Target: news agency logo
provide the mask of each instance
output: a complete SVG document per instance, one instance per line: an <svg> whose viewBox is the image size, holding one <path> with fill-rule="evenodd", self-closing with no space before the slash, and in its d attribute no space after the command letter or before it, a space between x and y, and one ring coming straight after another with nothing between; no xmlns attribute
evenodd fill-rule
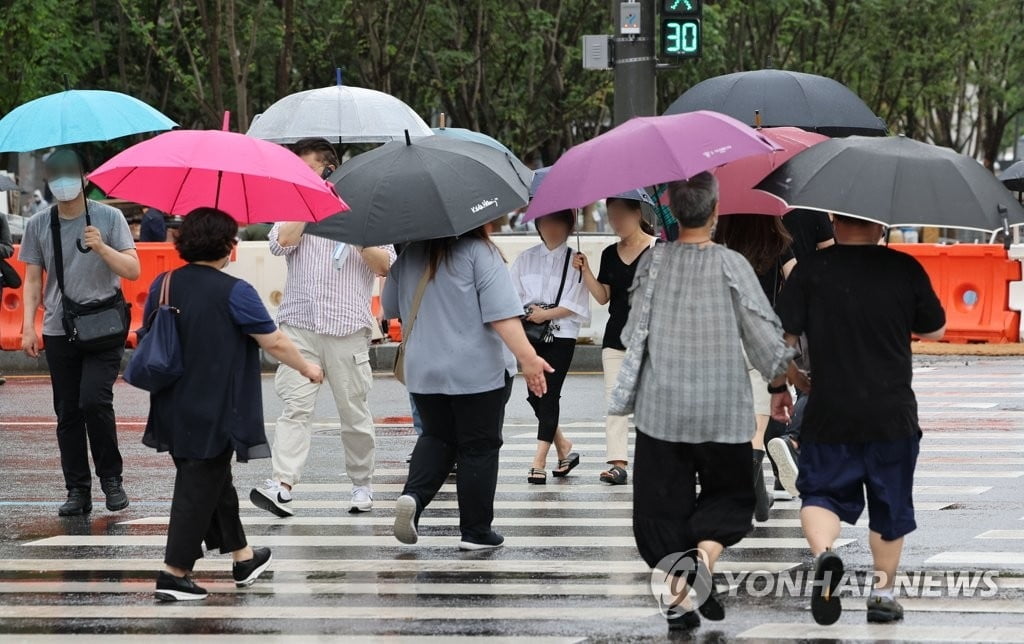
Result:
<svg viewBox="0 0 1024 644"><path fill-rule="evenodd" d="M662 614L668 617L678 616L681 612L695 610L707 599L711 592L713 582L705 567L696 565L697 557L703 558L703 553L696 549L681 553L674 553L663 558L652 572L650 583L652 595L657 600ZM922 598L992 598L998 594L998 571L976 571L914 571L899 573L892 586L895 597ZM721 573L726 589L721 594L731 598L746 596L754 598L797 598L809 601L815 584L813 570L790 570L777 573L764 571L728 572ZM885 573L877 572L858 575L855 571L844 574L835 592L836 596L867 599L876 585L885 580ZM681 599L685 588L687 597Z"/></svg>
<svg viewBox="0 0 1024 644"><path fill-rule="evenodd" d="M692 549L683 553L673 553L663 558L651 572L650 586L653 596L658 600L659 608L663 615L671 618L696 609L710 596L714 583L707 566L698 565L698 559L707 562L706 554L698 549Z"/></svg>

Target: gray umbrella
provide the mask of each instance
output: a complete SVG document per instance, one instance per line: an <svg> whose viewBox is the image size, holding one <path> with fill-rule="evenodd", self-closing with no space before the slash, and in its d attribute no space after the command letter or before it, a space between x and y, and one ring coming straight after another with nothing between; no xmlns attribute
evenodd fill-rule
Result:
<svg viewBox="0 0 1024 644"><path fill-rule="evenodd" d="M5 191L10 191L18 189L17 184L9 177L5 175L0 175L0 192Z"/></svg>
<svg viewBox="0 0 1024 644"><path fill-rule="evenodd" d="M1019 192L1024 192L1024 161L1018 161L1001 173L998 178L1008 189Z"/></svg>
<svg viewBox="0 0 1024 644"><path fill-rule="evenodd" d="M390 143L363 154L344 164L330 178L351 209L306 227L306 233L363 246L410 242L462 235L528 203L528 178L520 175L505 153L483 144L438 136Z"/></svg>
<svg viewBox="0 0 1024 644"><path fill-rule="evenodd" d="M889 226L929 226L970 229L992 232L1010 226L1024 224L1024 210L1009 191L986 169L973 159L949 149L899 137L853 137L825 141L798 154L767 177L756 187L782 198L789 206L832 212L870 220Z"/></svg>
<svg viewBox="0 0 1024 644"><path fill-rule="evenodd" d="M792 126L834 137L854 135L878 136L886 133L886 126L857 95L844 85L830 78L811 74L771 69L734 73L707 79L693 86L670 105L664 114L674 114L705 110L710 110L726 114L750 125L767 127ZM760 122L756 122L755 113L760 114Z"/></svg>

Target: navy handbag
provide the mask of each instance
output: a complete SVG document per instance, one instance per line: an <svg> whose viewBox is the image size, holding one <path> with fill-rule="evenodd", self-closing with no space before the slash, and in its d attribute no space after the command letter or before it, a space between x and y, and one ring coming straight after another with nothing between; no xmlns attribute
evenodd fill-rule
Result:
<svg viewBox="0 0 1024 644"><path fill-rule="evenodd" d="M171 273L167 272L163 279L159 304L148 320L145 328L141 330L139 343L124 373L124 379L130 384L141 389L154 393L169 387L183 375L184 367L181 347L176 320L181 311L169 305L169 293Z"/></svg>

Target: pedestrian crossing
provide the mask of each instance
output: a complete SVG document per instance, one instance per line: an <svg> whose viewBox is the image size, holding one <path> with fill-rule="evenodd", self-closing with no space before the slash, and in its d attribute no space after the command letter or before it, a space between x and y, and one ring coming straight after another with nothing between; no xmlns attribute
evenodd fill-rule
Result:
<svg viewBox="0 0 1024 644"><path fill-rule="evenodd" d="M131 630L133 644L179 637L232 641L231 632L282 633L270 641L308 641L303 638L341 636L395 642L480 636L496 641L662 640L666 631L651 592L651 574L636 550L631 530L632 486L610 487L597 483L604 459L603 424L598 420L574 422L566 429L583 461L569 478L534 487L524 482L536 437L527 421L507 425L497 492L495 528L507 537L506 547L486 554L458 552L457 478L449 479L421 520L421 543L405 547L390 536L394 505L407 471L404 460L414 440L410 427L392 427L380 441L373 513L348 514L348 483L332 472L295 488L296 517L280 519L251 507L246 497L265 467L236 467L244 524L251 543L275 550L271 573L248 589L236 589L230 580L228 559L213 554L197 563L195 576L212 594L202 605L158 605L151 599L154 572L160 569L168 519L167 492L118 515L95 512L92 522L58 522L48 516L0 547L0 634L18 632L18 641L48 641L51 632L79 634L75 641L90 642L98 632ZM744 580L806 572L809 558L799 523L799 501L777 501L767 522L756 523L748 537L726 553L716 569L719 592L736 592L726 599L727 621L705 627L730 640L817 639L931 641L1021 641L1024 606L1017 598L1024 587L1023 523L1018 509L1001 524L976 522L977 510L1020 497L1024 465L1024 412L993 395L1024 381L1024 372L1005 379L973 377L964 380L987 385L962 387L950 368L942 367L917 375L925 435L914 488L920 533L909 536L905 566L909 571L996 570L998 594L988 598L914 597L903 600L907 622L894 626L865 625L863 598L843 597L846 616L832 628L815 627L802 598L758 598ZM838 549L852 571L869 569L867 514L854 526L843 526ZM170 485L173 471L167 468L150 475ZM337 450L336 436L319 443ZM127 638L102 635L105 643ZM51 507L22 512L51 513Z"/></svg>

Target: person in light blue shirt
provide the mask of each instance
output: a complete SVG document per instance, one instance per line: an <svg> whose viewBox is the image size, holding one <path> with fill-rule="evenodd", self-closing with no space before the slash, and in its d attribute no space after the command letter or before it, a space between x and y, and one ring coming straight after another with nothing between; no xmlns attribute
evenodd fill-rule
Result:
<svg viewBox="0 0 1024 644"><path fill-rule="evenodd" d="M446 479L454 464L458 465L457 490L460 510L461 550L479 550L500 547L505 539L491 528L504 414L518 360L529 387L538 397L546 393L545 372L551 369L529 344L520 321L523 309L501 254L482 227L463 236L413 244L406 248L393 266L381 297L386 317L401 319L414 328L404 336L406 385L422 418L423 433L418 439L412 455L409 477L396 504L395 537L402 543L416 543L418 519ZM412 311L415 294L425 274L428 280L417 312Z"/></svg>

